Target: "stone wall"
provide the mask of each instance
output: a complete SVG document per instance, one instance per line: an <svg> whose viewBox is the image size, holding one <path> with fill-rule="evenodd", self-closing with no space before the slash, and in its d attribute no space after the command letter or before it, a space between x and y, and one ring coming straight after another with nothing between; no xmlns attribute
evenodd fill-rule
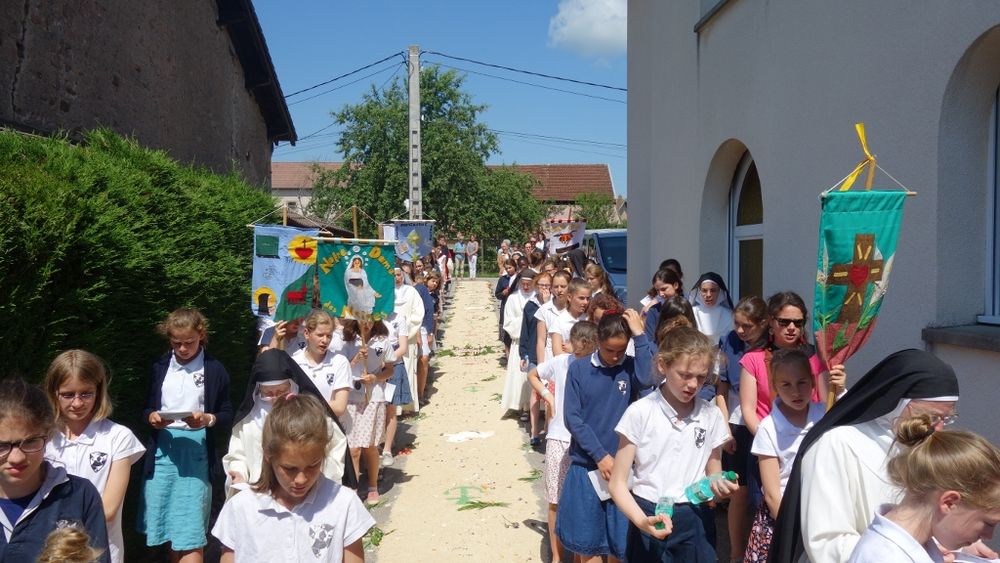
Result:
<svg viewBox="0 0 1000 563"><path fill-rule="evenodd" d="M0 13L8 14L0 20L0 121L7 125L40 132L69 131L105 126L136 139L145 146L166 150L179 161L204 165L220 173L236 168L248 181L264 186L268 181L272 148L261 111L244 84L244 74L226 30L217 25L217 3L207 0L184 0L179 2L131 1L120 0L59 2L36 0L0 0Z"/></svg>

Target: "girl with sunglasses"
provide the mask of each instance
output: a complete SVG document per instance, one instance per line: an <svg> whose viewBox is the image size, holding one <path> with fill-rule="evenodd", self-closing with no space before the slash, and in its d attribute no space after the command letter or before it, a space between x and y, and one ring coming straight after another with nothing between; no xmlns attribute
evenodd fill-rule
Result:
<svg viewBox="0 0 1000 563"><path fill-rule="evenodd" d="M131 466L143 456L146 449L129 429L110 420L112 405L108 392L109 377L103 361L95 355L83 350L74 349L62 352L50 364L42 386L56 415L57 430L47 445L46 458L65 467L68 473L87 479L96 487L101 496L108 531L111 561L118 563L124 559L124 541L122 531L122 505L129 481Z"/></svg>
<svg viewBox="0 0 1000 563"><path fill-rule="evenodd" d="M827 371L816 353L815 348L806 338L807 308L802 298L794 292L787 291L774 294L768 300L768 335L756 348L744 354L740 361L742 369L740 377L740 405L746 427L755 436L760 421L771 413L773 396L768 383L771 357L779 349L800 349L808 355L815 380L812 401L824 401L831 386L838 392L844 388L846 374L842 365L834 365Z"/></svg>
<svg viewBox="0 0 1000 563"><path fill-rule="evenodd" d="M0 561L35 561L42 552L47 536L61 524L75 525L83 529L91 539L90 546L102 553L96 560L102 563L110 562L107 529L100 496L94 486L86 479L68 474L64 467L51 463L44 458L46 443L55 431L55 418L53 410L42 390L19 379L0 380L0 529Z"/></svg>

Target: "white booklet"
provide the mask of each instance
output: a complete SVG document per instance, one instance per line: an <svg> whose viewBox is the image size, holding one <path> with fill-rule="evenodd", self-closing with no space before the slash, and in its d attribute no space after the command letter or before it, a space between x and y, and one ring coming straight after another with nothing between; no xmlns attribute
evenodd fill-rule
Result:
<svg viewBox="0 0 1000 563"><path fill-rule="evenodd" d="M611 496L608 488L609 482L602 477L599 470L595 470L588 472L588 476L596 493L601 501L610 500ZM630 470L627 481L627 488L631 489L634 483L634 477Z"/></svg>
<svg viewBox="0 0 1000 563"><path fill-rule="evenodd" d="M158 413L160 414L161 419L168 420L178 421L188 417L192 416L193 413L189 411L184 411L166 412L162 411Z"/></svg>
<svg viewBox="0 0 1000 563"><path fill-rule="evenodd" d="M384 398L385 402L390 403L394 395L396 388L396 384L386 383L384 386Z"/></svg>

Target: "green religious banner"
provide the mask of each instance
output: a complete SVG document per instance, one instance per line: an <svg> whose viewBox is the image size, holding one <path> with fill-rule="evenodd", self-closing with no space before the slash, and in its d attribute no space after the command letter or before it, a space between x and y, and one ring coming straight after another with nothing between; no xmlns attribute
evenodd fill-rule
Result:
<svg viewBox="0 0 1000 563"><path fill-rule="evenodd" d="M320 293L323 308L335 317L350 318L365 321L377 321L385 318L394 311L394 241L359 240L355 239L333 239L333 241L319 241L317 259Z"/></svg>
<svg viewBox="0 0 1000 563"><path fill-rule="evenodd" d="M893 266L902 218L904 201L911 191L871 191L872 180L877 165L867 146L863 124L857 124L856 129L866 158L839 184L840 190L829 189L821 195L822 209L820 222L814 309L814 327L818 352L828 366L842 364L866 343L874 327L888 287L889 276ZM868 178L864 191L848 191L864 168L868 168Z"/></svg>

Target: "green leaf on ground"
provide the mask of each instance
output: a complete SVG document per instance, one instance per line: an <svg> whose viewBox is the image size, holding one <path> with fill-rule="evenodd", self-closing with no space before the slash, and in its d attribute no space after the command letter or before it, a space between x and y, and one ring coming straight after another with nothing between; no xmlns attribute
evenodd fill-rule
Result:
<svg viewBox="0 0 1000 563"><path fill-rule="evenodd" d="M450 357L455 356L455 352L453 350L449 349L443 349L436 352L435 353L436 356L441 357Z"/></svg>
<svg viewBox="0 0 1000 563"><path fill-rule="evenodd" d="M498 403L502 402L502 394L500 393L493 393L490 398Z"/></svg>
<svg viewBox="0 0 1000 563"><path fill-rule="evenodd" d="M488 382L493 381L497 379L497 374L496 376L495 374L488 377L481 379L481 382Z"/></svg>
<svg viewBox="0 0 1000 563"><path fill-rule="evenodd" d="M387 532L376 526L373 526L363 537L363 548L367 550L373 547L378 547L385 536L386 536L394 532L394 529Z"/></svg>
<svg viewBox="0 0 1000 563"><path fill-rule="evenodd" d="M505 502L481 501L473 501L459 507L458 511L473 510L481 510L485 508L496 507L506 507L510 504Z"/></svg>
<svg viewBox="0 0 1000 563"><path fill-rule="evenodd" d="M543 476L543 472L538 469L532 469L528 476L519 478L518 480L528 482L532 482L536 481Z"/></svg>

